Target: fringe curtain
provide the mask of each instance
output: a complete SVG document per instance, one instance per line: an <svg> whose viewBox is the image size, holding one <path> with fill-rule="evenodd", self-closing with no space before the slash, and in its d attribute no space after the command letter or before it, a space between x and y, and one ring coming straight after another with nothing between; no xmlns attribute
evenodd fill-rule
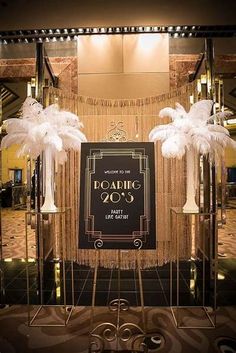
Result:
<svg viewBox="0 0 236 353"><path fill-rule="evenodd" d="M87 97L68 94L56 88L45 89L45 104L59 103L60 108L73 112L79 116L84 125L84 132L89 142L107 141L107 135L112 136L112 133L118 126L127 141L147 141L150 130L157 125L167 123L168 119L159 119L158 114L161 108L168 106L174 107L175 102L179 102L188 110L190 103L189 95L195 95L195 87L192 83L181 88L159 96L127 100L112 100ZM142 268L150 267L163 264L176 257L176 245L170 229L170 207L183 206L185 200L186 186L185 160L180 161L175 159L170 160L162 158L159 141L155 146L156 189L157 245L156 250L150 250L140 251L140 260ZM95 250L84 250L78 248L79 214L80 154L69 150L68 160L64 166L60 166L56 173L55 180L56 189L55 193L57 207L71 207L71 212L66 221L66 258L75 260L80 264L88 265L92 267L95 265ZM187 217L178 217L173 219L173 229L179 232L180 238L180 258L188 259L191 255L190 223ZM118 250L99 250L99 265L105 267L116 267L118 263ZM137 250L121 250L121 267L125 269L135 268L137 259Z"/></svg>
<svg viewBox="0 0 236 353"><path fill-rule="evenodd" d="M80 117L89 116L118 115L124 116L131 115L149 115L158 116L159 110L168 105L173 106L174 102L178 102L189 105L189 96L195 94L195 84L191 83L176 89L170 91L170 92L156 96L152 96L143 98L131 99L105 99L78 95L70 93L51 87L46 90L48 97L47 102L58 103L62 104L64 108L69 107L76 109L77 113Z"/></svg>

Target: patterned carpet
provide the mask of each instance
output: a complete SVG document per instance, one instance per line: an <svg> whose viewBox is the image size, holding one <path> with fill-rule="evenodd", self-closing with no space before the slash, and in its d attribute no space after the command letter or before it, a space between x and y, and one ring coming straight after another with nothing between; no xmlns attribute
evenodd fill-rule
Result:
<svg viewBox="0 0 236 353"><path fill-rule="evenodd" d="M25 257L25 210L20 210L2 209L2 226L3 248L3 258L15 258L19 259ZM219 247L218 249L219 253L219 257L230 258L236 258L236 209L227 209L226 214L227 224L221 229L219 229ZM35 234L34 229L30 229L28 226L29 242L28 250L30 257L35 258Z"/></svg>
<svg viewBox="0 0 236 353"><path fill-rule="evenodd" d="M1 353L77 353L88 352L89 343L90 337L89 333L90 329L91 310L87 307L76 307L73 312L71 318L67 327L27 327L27 306L13 306L8 308L0 310L0 349ZM149 336L160 334L163 338L163 342L158 349L152 346L149 352L172 353L212 353L223 352L231 353L236 351L231 348L230 350L226 345L222 348L217 347L217 343L220 337L227 337L236 343L236 308L228 307L217 310L217 328L213 329L177 329L174 323L172 315L169 308L145 308L145 314ZM114 337L114 332L107 332L110 342L105 341L104 349L113 349L113 351L130 349L132 345L133 339L130 339L125 342L120 339ZM106 307L101 307L95 309L94 322L94 327L104 322L116 323L116 313L110 313ZM121 324L130 322L140 326L141 314L139 308L132 308L127 312L121 314L120 323ZM133 348L139 350L144 339L142 337L135 341ZM59 309L57 313L54 310L53 320L61 320L61 313ZM49 316L45 314L38 322L45 323L49 322ZM101 328L96 333L102 334ZM145 342L149 343L146 337ZM99 342L96 338L92 339Z"/></svg>
<svg viewBox="0 0 236 353"><path fill-rule="evenodd" d="M220 259L222 257L227 258L236 258L236 209L227 209L226 212L226 223L222 229L219 229L218 238L218 253Z"/></svg>
<svg viewBox="0 0 236 353"><path fill-rule="evenodd" d="M9 208L4 208L1 210L2 228L2 237L3 249L2 247L3 254L3 258L15 258L19 259L21 258L25 258L26 249L25 240L25 210L13 210ZM29 257L35 258L35 249L36 251L35 242L35 231L28 225L28 247Z"/></svg>

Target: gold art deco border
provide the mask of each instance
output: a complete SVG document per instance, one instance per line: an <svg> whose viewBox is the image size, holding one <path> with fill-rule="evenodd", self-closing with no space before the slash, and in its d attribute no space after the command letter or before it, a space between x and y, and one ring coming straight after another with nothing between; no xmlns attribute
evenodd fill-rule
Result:
<svg viewBox="0 0 236 353"><path fill-rule="evenodd" d="M148 157L145 153L145 148L115 149L105 149L90 149L90 154L86 158L85 183L85 203L84 207L85 213L85 232L88 236L88 242L93 242L98 239L102 239L106 241L110 240L120 242L118 241L128 242L137 238L142 240L142 242L146 242L146 238L149 234L150 214L150 171ZM130 156L134 159L139 159L139 170L140 174L143 174L144 180L144 215L140 215L140 229L129 234L122 234L118 235L110 234L102 234L102 232L98 230L94 230L94 218L95 216L91 214L91 175L95 173L96 167L96 160L101 159L106 156Z"/></svg>

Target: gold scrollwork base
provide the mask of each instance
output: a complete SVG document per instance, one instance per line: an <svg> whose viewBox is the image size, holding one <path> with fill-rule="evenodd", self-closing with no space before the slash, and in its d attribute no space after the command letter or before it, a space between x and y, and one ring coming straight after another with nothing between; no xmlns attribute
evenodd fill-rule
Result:
<svg viewBox="0 0 236 353"><path fill-rule="evenodd" d="M120 342L130 343L129 347L131 352L137 352L137 351L146 353L150 350L154 350L161 349L165 345L165 341L164 336L160 333L153 332L151 333L144 333L142 329L138 325L131 323L126 323L117 328L114 324L108 323L102 323L95 328L91 333L91 342L89 348L89 353L101 353L105 348L106 343L111 343L117 341L116 348ZM118 351L118 349L115 350Z"/></svg>
<svg viewBox="0 0 236 353"><path fill-rule="evenodd" d="M99 353L103 351L106 343L111 343L115 341L117 346L121 342L130 342L131 346L135 340L136 342L138 338L145 338L145 332L137 325L133 323L125 323L119 326L108 322L105 322L98 325L94 328L90 334L91 335L91 339L89 348L89 352L94 353ZM143 342L140 342L140 347L145 353Z"/></svg>
<svg viewBox="0 0 236 353"><path fill-rule="evenodd" d="M119 298L121 299L116 299L112 300L109 304L109 309L111 312L122 311L128 311L130 306L129 302L125 299Z"/></svg>

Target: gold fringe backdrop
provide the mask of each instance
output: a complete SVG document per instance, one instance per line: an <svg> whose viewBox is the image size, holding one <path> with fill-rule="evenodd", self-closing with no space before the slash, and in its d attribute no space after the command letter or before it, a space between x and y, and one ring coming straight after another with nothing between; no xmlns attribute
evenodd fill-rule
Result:
<svg viewBox="0 0 236 353"><path fill-rule="evenodd" d="M60 108L73 112L79 116L84 125L84 132L89 142L114 141L116 137L124 141L148 141L149 132L154 126L170 122L166 118L161 120L158 116L160 109L169 106L174 107L176 101L188 109L190 104L189 96L195 94L195 87L192 83L188 85L159 96L127 100L116 100L93 98L68 94L56 88L45 89L45 104L59 103ZM180 161L175 159L170 160L162 158L159 141L155 146L156 209L157 225L157 245L156 250L150 250L140 251L141 267L145 268L163 264L176 257L176 245L170 230L170 207L184 206L185 198L185 180L186 176L185 169L185 160ZM56 204L60 207L71 207L71 212L66 221L66 258L75 260L80 264L88 265L92 267L95 265L95 250L84 250L78 248L79 214L80 156L77 152L69 151L68 160L65 165L58 168L55 177L56 188L55 192ZM187 217L178 217L178 223L174 220L173 228L180 233L180 254L182 258L188 259L191 255L191 242L189 222ZM118 250L99 250L99 265L106 267L116 267L118 263ZM137 259L136 254L138 250L121 250L121 267L126 269L135 267Z"/></svg>

